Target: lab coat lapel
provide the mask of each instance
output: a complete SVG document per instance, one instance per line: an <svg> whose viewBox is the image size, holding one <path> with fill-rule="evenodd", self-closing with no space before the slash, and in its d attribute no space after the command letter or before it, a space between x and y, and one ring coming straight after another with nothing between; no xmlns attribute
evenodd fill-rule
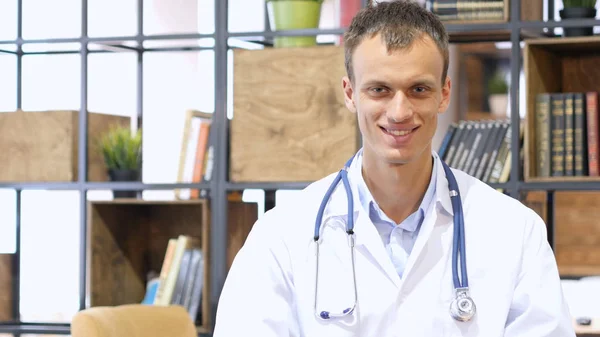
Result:
<svg viewBox="0 0 600 337"><path fill-rule="evenodd" d="M438 161L436 173L436 191L435 196L431 201L426 215L409 258L403 275L407 278L422 254L428 253L425 248L430 239L435 227L439 224L447 223L452 220L453 213L450 205L449 192L447 181L443 167L437 154L433 153L434 159ZM448 241L444 239L442 249L447 249L444 245ZM439 212L442 208L446 213Z"/></svg>
<svg viewBox="0 0 600 337"><path fill-rule="evenodd" d="M400 287L400 279L392 263L379 234L370 219L368 214L361 206L360 200L354 183L351 182L354 206L355 236L355 245L357 253L361 253L373 264L379 266L386 276L396 287ZM329 204L328 210L324 218L324 223L326 223L328 218L336 217L347 221L348 206L346 193L342 182L341 181L333 192ZM350 170L359 169L358 167L354 167Z"/></svg>
<svg viewBox="0 0 600 337"><path fill-rule="evenodd" d="M401 280L391 261L387 251L374 225L365 211L361 209L358 214L356 226L356 244L357 250L363 253L366 259L370 260L369 262L380 267L387 277L394 285L394 286L399 289Z"/></svg>

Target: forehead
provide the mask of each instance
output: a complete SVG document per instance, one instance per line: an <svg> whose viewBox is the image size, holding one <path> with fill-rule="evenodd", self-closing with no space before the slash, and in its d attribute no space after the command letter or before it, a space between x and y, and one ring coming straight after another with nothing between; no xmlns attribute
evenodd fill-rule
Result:
<svg viewBox="0 0 600 337"><path fill-rule="evenodd" d="M383 79L400 81L404 79L419 77L419 78L440 79L443 73L444 59L442 54L433 40L429 36L425 34L421 37L416 38L409 46L402 48L388 48L385 41L380 34L374 36L365 38L356 48L352 57L352 65L355 78L359 82L372 79Z"/></svg>

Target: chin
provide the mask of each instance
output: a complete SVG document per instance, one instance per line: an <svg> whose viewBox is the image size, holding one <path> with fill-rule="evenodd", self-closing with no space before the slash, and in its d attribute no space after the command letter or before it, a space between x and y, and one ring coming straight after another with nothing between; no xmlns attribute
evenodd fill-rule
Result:
<svg viewBox="0 0 600 337"><path fill-rule="evenodd" d="M399 165L407 164L415 160L416 158L412 152L408 151L401 150L395 149L389 149L380 153L381 158L386 162L390 164Z"/></svg>

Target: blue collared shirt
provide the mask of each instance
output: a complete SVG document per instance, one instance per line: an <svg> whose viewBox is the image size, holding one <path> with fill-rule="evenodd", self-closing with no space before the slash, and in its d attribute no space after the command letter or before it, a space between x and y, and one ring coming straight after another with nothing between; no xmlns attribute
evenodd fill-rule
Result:
<svg viewBox="0 0 600 337"><path fill-rule="evenodd" d="M368 210L370 219L378 231L383 243L398 274L402 279L404 269L417 237L422 223L435 197L436 189L436 181L437 161L432 156L433 164L433 169L429 185L418 210L410 215L401 223L397 224L386 215L375 201L365 182L360 169L354 170L356 177L353 177L357 183L358 195L364 211ZM356 155L356 164L359 168L362 167L362 150Z"/></svg>

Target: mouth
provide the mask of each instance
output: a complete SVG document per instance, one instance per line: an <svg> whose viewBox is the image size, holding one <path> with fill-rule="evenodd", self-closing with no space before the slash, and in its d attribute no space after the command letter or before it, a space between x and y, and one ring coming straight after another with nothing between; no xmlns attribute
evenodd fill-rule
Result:
<svg viewBox="0 0 600 337"><path fill-rule="evenodd" d="M401 136L406 136L412 133L418 129L418 127L419 126L406 129L387 128L379 126L386 133L390 135L398 137Z"/></svg>

